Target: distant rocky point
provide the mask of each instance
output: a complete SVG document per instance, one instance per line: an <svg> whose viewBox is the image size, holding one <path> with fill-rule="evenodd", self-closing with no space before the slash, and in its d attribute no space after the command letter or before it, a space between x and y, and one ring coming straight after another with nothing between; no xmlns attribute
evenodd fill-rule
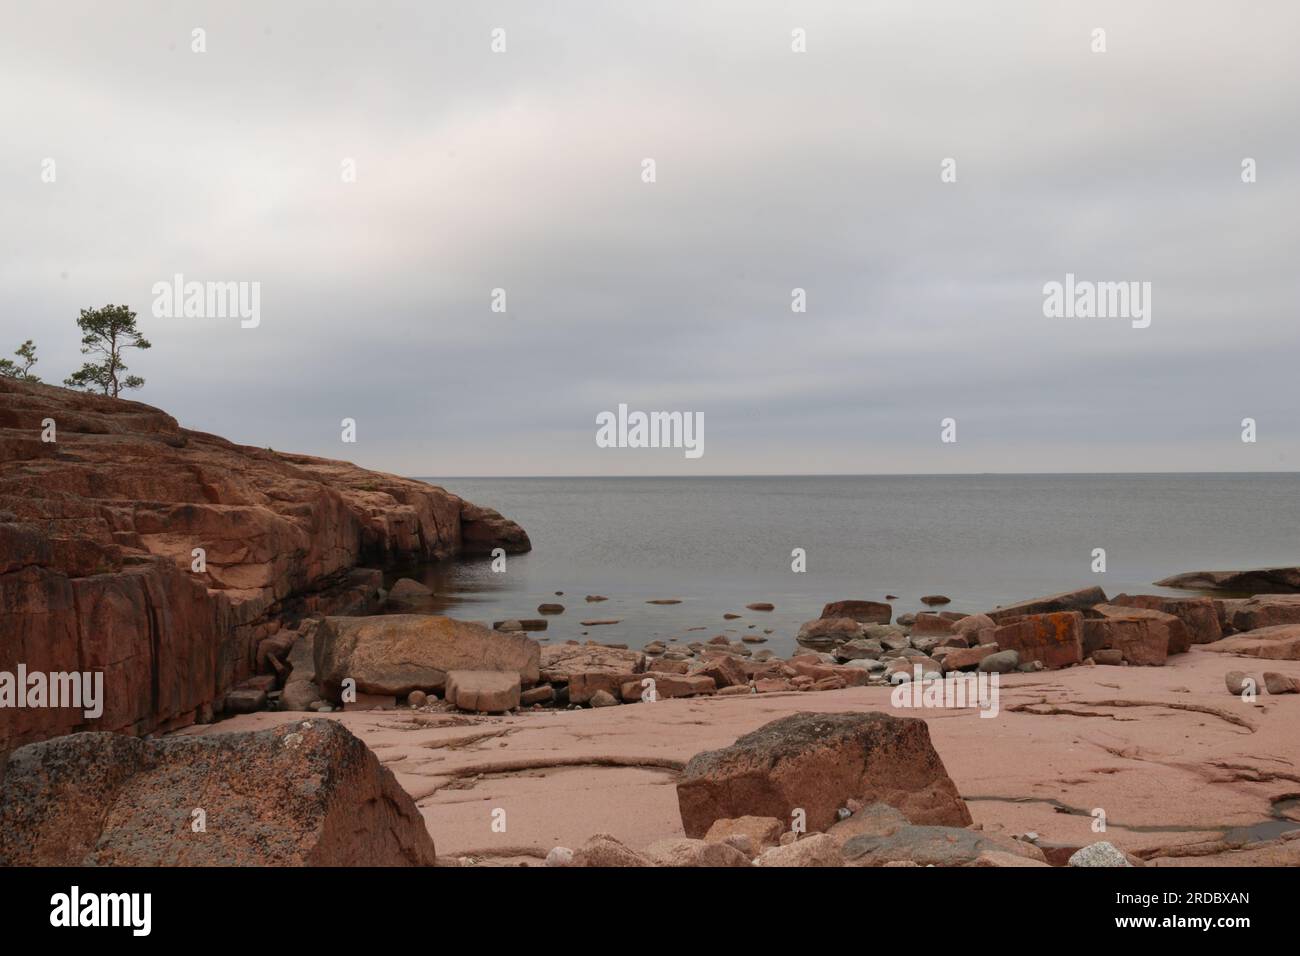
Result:
<svg viewBox="0 0 1300 956"><path fill-rule="evenodd" d="M1202 571L1181 573L1156 582L1157 586L1181 589L1212 590L1247 595L1300 593L1300 567L1277 567L1240 571Z"/></svg>

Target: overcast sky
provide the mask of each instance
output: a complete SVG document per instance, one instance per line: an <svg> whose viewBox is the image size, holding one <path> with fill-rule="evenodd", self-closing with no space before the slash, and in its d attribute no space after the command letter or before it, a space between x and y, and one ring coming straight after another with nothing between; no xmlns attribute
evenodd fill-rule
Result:
<svg viewBox="0 0 1300 956"><path fill-rule="evenodd" d="M1022 471L1300 470L1300 5L1293 2L744 2L86 3L2 1L0 25L0 353L34 337L44 379L58 382L80 363L77 310L112 302L132 305L154 349L127 357L148 384L132 396L170 411L185 425L243 442L334 457L408 475L867 473ZM1125 318L1045 318L1043 285L1070 272L1082 279L1152 283L1151 326L1138 330ZM703 412L705 452L597 448L596 415L618 407ZM261 325L244 330L236 318L155 318L152 285L179 272L188 280L261 282ZM1240 441L1242 418L1258 420L1258 443ZM957 442L940 442L940 420L957 419ZM357 420L357 444L340 441L342 418ZM807 289L807 313L790 311L794 287ZM506 314L491 311L492 289L506 289ZM941 182L941 162L956 159L957 182ZM1256 160L1258 182L1242 183L1244 158ZM806 30L807 53L791 51L793 29ZM492 29L505 29L506 52L492 53ZM206 30L206 53L191 51L193 29ZM642 182L643 159L656 160L656 182ZM343 182L343 160L356 160L356 182ZM1093 53L1095 28L1105 29L1106 53Z"/></svg>

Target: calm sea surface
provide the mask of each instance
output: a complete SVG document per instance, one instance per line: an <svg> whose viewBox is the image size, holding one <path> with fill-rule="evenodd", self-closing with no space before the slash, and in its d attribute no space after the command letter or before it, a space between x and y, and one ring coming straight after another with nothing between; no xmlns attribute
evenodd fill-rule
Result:
<svg viewBox="0 0 1300 956"><path fill-rule="evenodd" d="M492 573L488 559L423 568L415 574L437 590L444 613L477 621L537 616L539 602L562 602L566 613L550 618L549 641L583 637L638 646L658 637L704 638L724 632L734 637L771 628L769 647L788 653L800 622L816 617L827 600L894 596L894 615L923 609L919 597L939 592L953 598L949 609L973 612L1028 598L1097 583L1111 596L1124 591L1161 592L1151 582L1179 571L1300 564L1300 475L643 478L425 479L479 504L496 508L525 526L534 545L531 554L509 556L506 573ZM794 547L807 551L807 573L790 571ZM1105 548L1107 571L1099 574L1091 570L1093 548ZM581 619L618 618L619 625L583 628ZM746 603L770 600L775 612L746 612ZM644 603L655 598L681 598L680 605L657 606ZM609 601L587 605L587 594L606 595ZM741 620L723 621L725 612L740 613Z"/></svg>

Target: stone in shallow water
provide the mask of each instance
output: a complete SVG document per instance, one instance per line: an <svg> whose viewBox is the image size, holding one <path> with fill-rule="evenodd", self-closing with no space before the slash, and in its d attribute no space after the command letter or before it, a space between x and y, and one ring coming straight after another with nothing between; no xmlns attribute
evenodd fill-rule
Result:
<svg viewBox="0 0 1300 956"><path fill-rule="evenodd" d="M862 625L848 616L838 618L822 618L804 623L796 636L796 641L802 646L818 650L828 650L862 636Z"/></svg>

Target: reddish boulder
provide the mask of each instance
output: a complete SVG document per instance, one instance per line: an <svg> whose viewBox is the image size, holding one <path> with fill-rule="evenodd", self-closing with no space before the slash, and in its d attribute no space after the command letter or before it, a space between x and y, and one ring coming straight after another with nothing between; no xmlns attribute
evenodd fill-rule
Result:
<svg viewBox="0 0 1300 956"><path fill-rule="evenodd" d="M643 681L653 680L654 695L656 699L666 699L715 693L716 686L712 678L700 675L681 675L659 672L646 672L621 685L620 692L622 699L627 702L640 701L649 689Z"/></svg>
<svg viewBox="0 0 1300 956"><path fill-rule="evenodd" d="M1263 628L1232 636L1210 645L1206 645L1205 649L1213 652L1276 660L1300 660L1300 623Z"/></svg>
<svg viewBox="0 0 1300 956"><path fill-rule="evenodd" d="M80 733L26 746L11 753L0 791L0 866L402 866L435 864L434 844L413 801L364 743L339 723L318 719L288 723L274 730L144 739L104 733Z"/></svg>
<svg viewBox="0 0 1300 956"><path fill-rule="evenodd" d="M1084 620L1084 654L1098 663L1106 664L1127 662L1138 665L1163 665L1167 659L1168 631L1151 620L1138 616L1111 615ZM1119 658L1118 662L1113 658L1116 653Z"/></svg>
<svg viewBox="0 0 1300 956"><path fill-rule="evenodd" d="M435 599L433 590L422 583L409 578L402 578L394 583L387 596L385 610L396 612L414 612L432 609Z"/></svg>
<svg viewBox="0 0 1300 956"><path fill-rule="evenodd" d="M462 710L484 713L501 713L517 708L521 701L521 690L519 674L514 671L458 670L446 673L445 700Z"/></svg>
<svg viewBox="0 0 1300 956"><path fill-rule="evenodd" d="M824 619L841 618L849 618L860 623L870 623L889 624L892 616L892 607L886 603L864 600L845 600L827 603L819 616Z"/></svg>
<svg viewBox="0 0 1300 956"><path fill-rule="evenodd" d="M969 648L958 648L952 649L943 656L941 664L945 672L968 670L974 670L984 658L999 651L999 646L995 644L988 644Z"/></svg>
<svg viewBox="0 0 1300 956"><path fill-rule="evenodd" d="M953 623L952 628L952 634L964 637L969 647L992 642L992 633L998 625L992 618L984 614L973 614Z"/></svg>
<svg viewBox="0 0 1300 956"><path fill-rule="evenodd" d="M784 830L783 821L770 817L744 816L736 819L720 819L713 822L703 839L712 842L726 842L728 838L740 835L748 838L755 849L759 851L778 843Z"/></svg>
<svg viewBox="0 0 1300 956"><path fill-rule="evenodd" d="M1126 619L1139 618L1150 621L1154 632L1164 632L1168 655L1186 653L1190 647L1191 641L1187 628L1180 617L1157 610L1136 606L1119 606L1108 604L1100 604L1093 609L1094 613L1106 618Z"/></svg>
<svg viewBox="0 0 1300 956"><path fill-rule="evenodd" d="M993 632L992 639L1001 651L1017 650L1021 664L1037 660L1050 669L1081 663L1083 659L1083 617L1079 612L1069 611L1030 615L1016 619L999 619L1004 622Z"/></svg>
<svg viewBox="0 0 1300 956"><path fill-rule="evenodd" d="M954 622L933 612L923 612L916 615L911 631L912 638L930 636L946 636L950 634L954 626Z"/></svg>
<svg viewBox="0 0 1300 956"><path fill-rule="evenodd" d="M1275 695L1300 693L1300 679L1276 672L1267 672L1263 674L1265 688L1269 694Z"/></svg>
<svg viewBox="0 0 1300 956"><path fill-rule="evenodd" d="M837 714L800 713L774 721L738 739L731 747L695 755L678 778L677 791L684 830L688 836L703 837L717 820L751 816L773 817L786 822L797 808L805 811L809 831L823 831L838 820L837 811L851 799L885 802L901 810L913 822L965 826L971 822L970 814L933 747L925 721L873 712Z"/></svg>
<svg viewBox="0 0 1300 956"><path fill-rule="evenodd" d="M813 867L840 867L845 864L840 852L839 844L825 833L814 833L796 841L772 848L762 853L756 861L756 865L764 867L802 868Z"/></svg>
<svg viewBox="0 0 1300 956"><path fill-rule="evenodd" d="M1095 586L1030 600L998 608L987 613L999 625L1008 623L1015 618L1026 616L1035 616L1064 611L1082 611L1107 601L1104 591L1099 587Z"/></svg>
<svg viewBox="0 0 1300 956"><path fill-rule="evenodd" d="M725 655L714 658L695 670L694 674L710 678L718 688L748 685L749 677L743 664L736 658L729 655Z"/></svg>
<svg viewBox="0 0 1300 956"><path fill-rule="evenodd" d="M1234 630L1242 632L1283 625L1300 623L1300 595L1278 594L1280 595L1261 595L1236 603L1228 616Z"/></svg>
<svg viewBox="0 0 1300 956"><path fill-rule="evenodd" d="M588 643L556 645L542 648L540 670L541 680L554 684L567 684L570 703L588 703L599 690L618 697L625 683L639 677L646 670L646 657L643 652Z"/></svg>
<svg viewBox="0 0 1300 956"><path fill-rule="evenodd" d="M1222 639L1223 633L1213 600L1207 597L1173 598L1155 595L1133 595L1121 594L1110 602L1112 606L1141 608L1173 615L1182 621L1190 644L1207 644ZM1181 653L1172 648L1170 653ZM1300 603L1295 610L1300 611ZM1295 620L1300 621L1300 613Z"/></svg>
<svg viewBox="0 0 1300 956"><path fill-rule="evenodd" d="M318 627L314 642L314 657L317 680L328 700L338 701L343 679L352 678L361 693L406 697L413 690L429 691L445 687L447 673L454 670L510 671L529 687L539 681L540 644L527 637L488 629L480 625L435 615L388 615L362 618L326 617Z"/></svg>

